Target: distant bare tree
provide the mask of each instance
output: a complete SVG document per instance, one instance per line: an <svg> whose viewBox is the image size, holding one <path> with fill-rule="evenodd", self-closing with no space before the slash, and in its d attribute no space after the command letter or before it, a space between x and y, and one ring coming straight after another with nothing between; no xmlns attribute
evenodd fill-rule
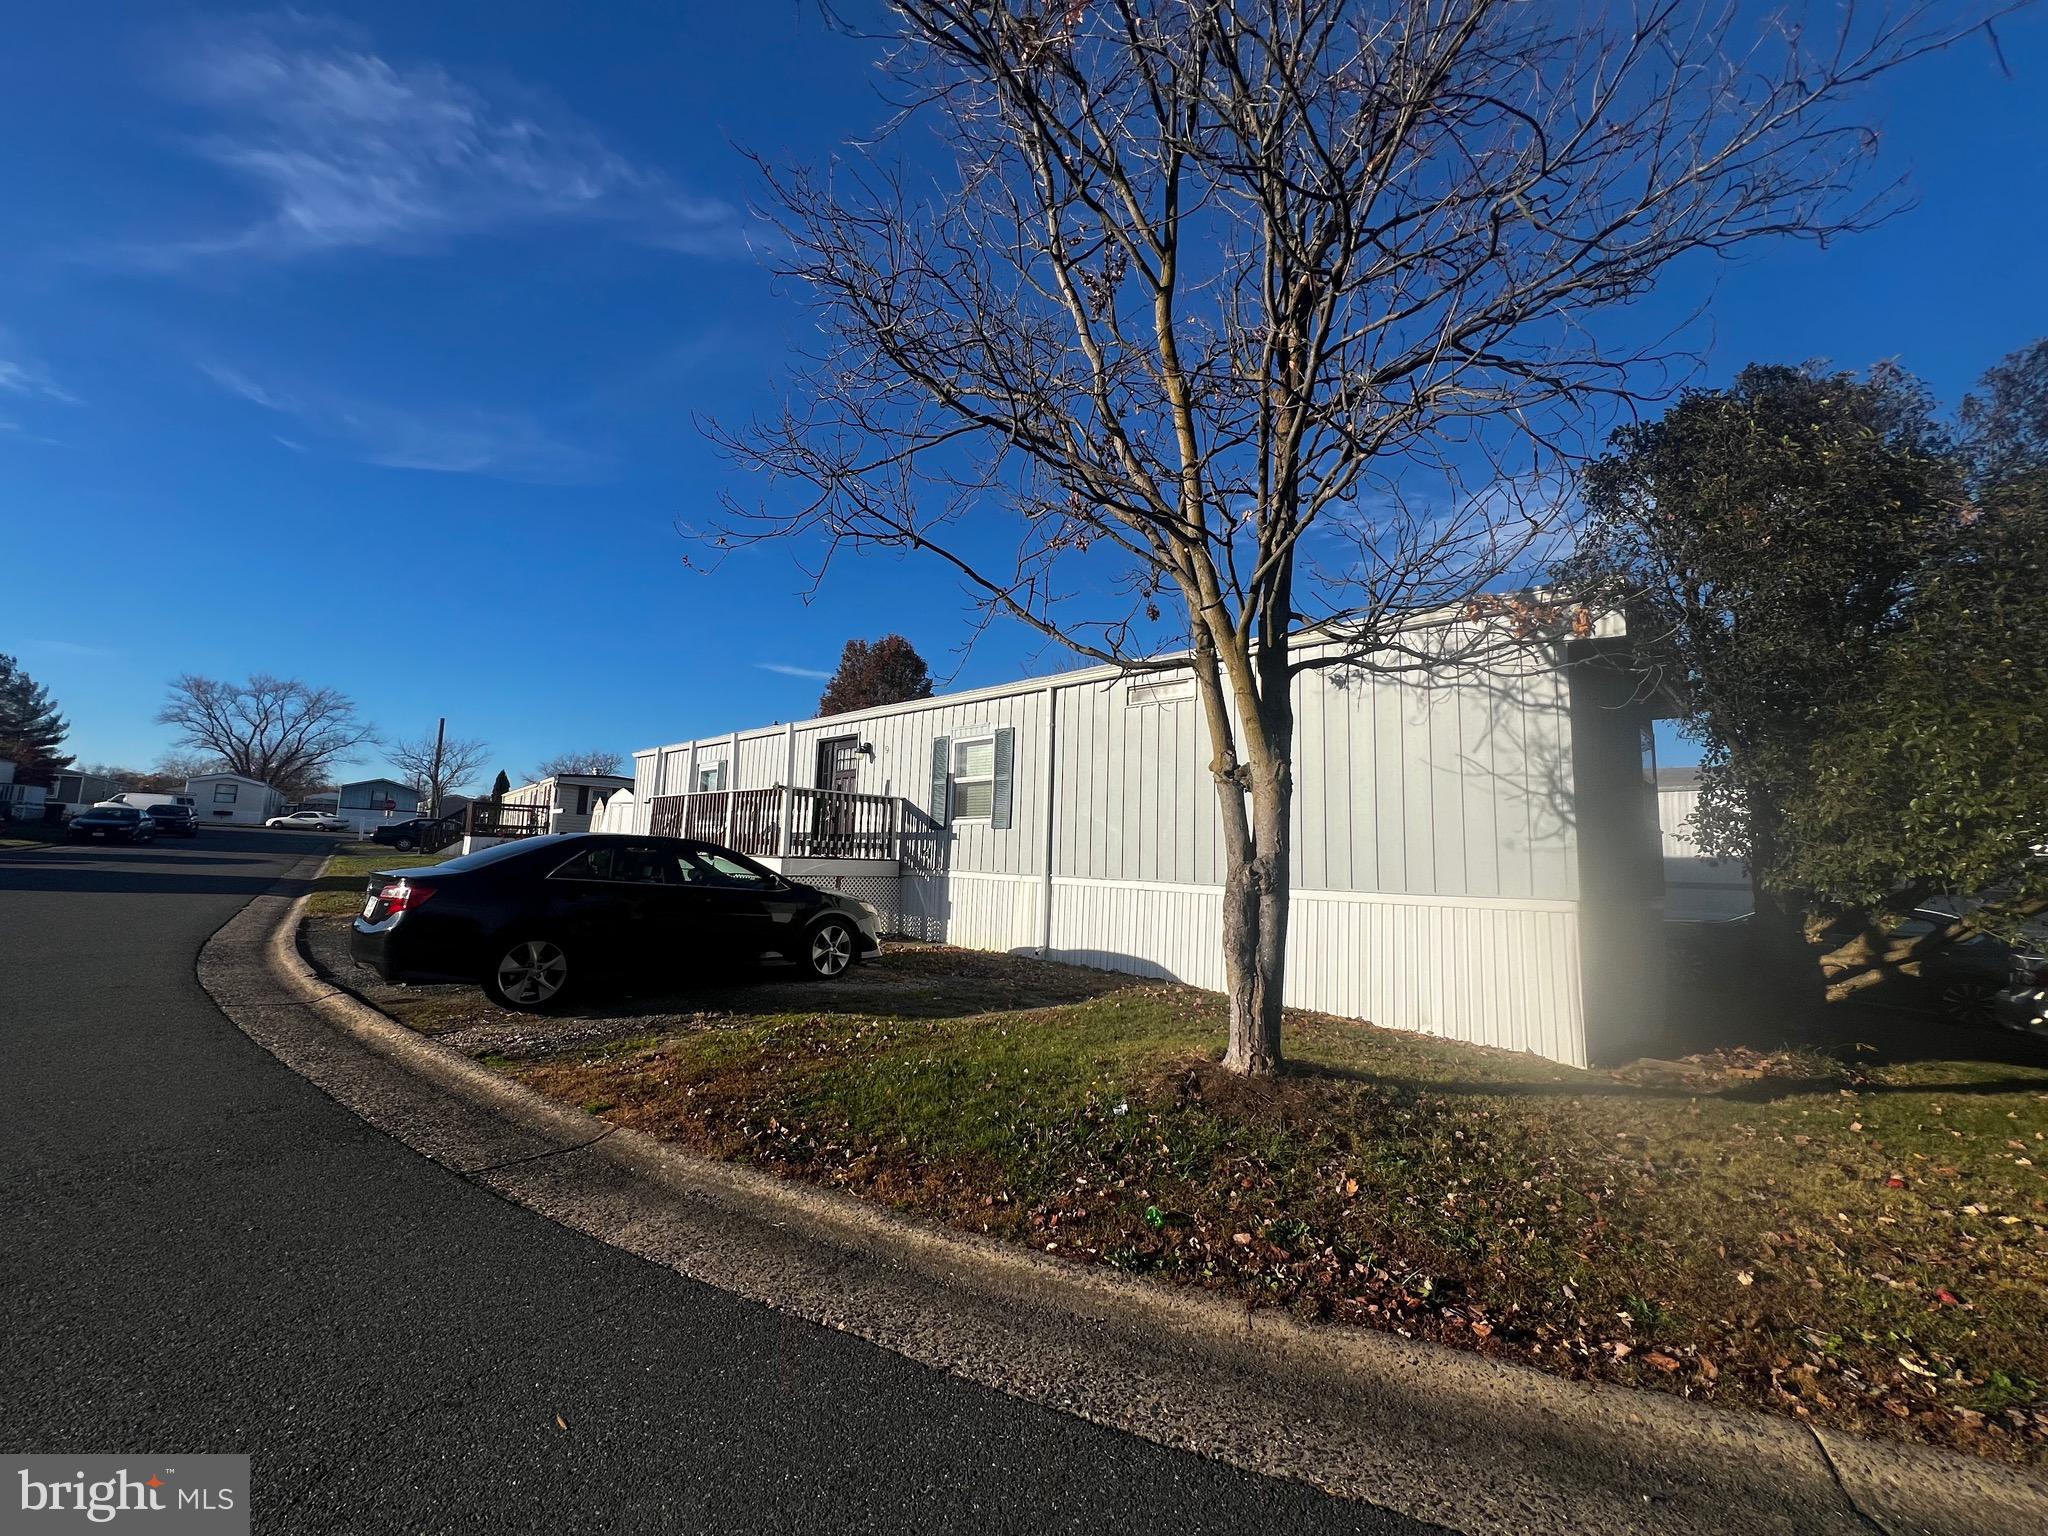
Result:
<svg viewBox="0 0 2048 1536"><path fill-rule="evenodd" d="M241 683L219 681L188 674L175 680L157 721L177 728L179 744L216 759L227 770L268 783L292 799L321 782L335 763L352 760L353 749L374 738L372 728L357 716L354 702L336 689L312 687L300 681L258 674Z"/></svg>
<svg viewBox="0 0 2048 1536"><path fill-rule="evenodd" d="M1566 498L1553 493L1596 419L1675 360L1652 345L1594 335L1590 316L1641 297L1671 263L1781 236L1832 237L1874 221L1891 203L1856 190L1876 138L1835 109L1857 86L1956 39L2005 6L1817 7L1806 21L1728 3L1512 4L1499 0L893 0L887 68L910 123L953 151L953 172L928 184L877 134L827 172L765 170L784 231L778 270L807 288L823 340L776 418L714 433L741 466L797 488L795 501L726 506L713 547L795 534L824 555L876 546L933 554L986 606L1090 656L1135 670L1191 666L1208 732L1226 856L1223 910L1231 1069L1260 1074L1278 1069L1289 888L1295 676L1310 666L1382 672L1491 664L1583 619L1564 606L1506 596L1550 564Z"/></svg>
<svg viewBox="0 0 2048 1536"><path fill-rule="evenodd" d="M204 774L219 771L222 767L221 759L203 752L187 751L167 751L159 756L153 771L166 779L175 781L180 788L192 778Z"/></svg>
<svg viewBox="0 0 2048 1536"><path fill-rule="evenodd" d="M416 738L385 743L385 756L401 776L419 794L424 814L439 815L442 803L448 795L464 791L484 767L490 755L487 744L478 740L451 738L439 739L436 732L427 732Z"/></svg>
<svg viewBox="0 0 2048 1536"><path fill-rule="evenodd" d="M623 760L622 755L614 751L590 750L560 754L545 761L535 770L534 778L538 779L562 775L619 775Z"/></svg>

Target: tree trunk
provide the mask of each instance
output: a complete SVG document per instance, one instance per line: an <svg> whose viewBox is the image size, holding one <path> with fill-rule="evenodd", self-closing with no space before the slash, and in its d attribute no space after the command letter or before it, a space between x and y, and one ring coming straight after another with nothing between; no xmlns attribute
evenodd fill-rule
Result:
<svg viewBox="0 0 2048 1536"><path fill-rule="evenodd" d="M1223 1062L1226 1069L1251 1076L1274 1076L1284 1062L1281 1037L1290 884L1288 826L1291 803L1291 776L1283 760L1277 773L1254 776L1248 845L1226 837L1226 868L1223 904L1223 943L1228 1004L1228 1043ZM1225 793L1243 794L1233 786L1219 786Z"/></svg>
<svg viewBox="0 0 2048 1536"><path fill-rule="evenodd" d="M1816 975L1813 959L1804 931L1804 914L1767 883L1767 873L1776 861L1780 846L1775 808L1765 803L1761 793L1751 789L1749 872L1753 909L1752 957L1756 978L1772 988L1791 993L1810 994Z"/></svg>

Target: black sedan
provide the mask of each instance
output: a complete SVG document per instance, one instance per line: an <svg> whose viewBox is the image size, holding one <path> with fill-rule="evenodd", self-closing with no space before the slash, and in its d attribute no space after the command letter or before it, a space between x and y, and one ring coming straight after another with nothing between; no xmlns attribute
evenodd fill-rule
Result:
<svg viewBox="0 0 2048 1536"><path fill-rule="evenodd" d="M404 821L379 825L371 831L371 842L389 846L403 852L409 852L424 841L428 829L437 825L431 818L415 817Z"/></svg>
<svg viewBox="0 0 2048 1536"><path fill-rule="evenodd" d="M198 822L195 811L191 806L173 803L154 805L146 808L146 815L153 824L158 835L172 835L196 838Z"/></svg>
<svg viewBox="0 0 2048 1536"><path fill-rule="evenodd" d="M66 825L66 840L76 842L102 840L113 842L144 843L154 840L156 822L142 810L121 804L93 805L73 816Z"/></svg>
<svg viewBox="0 0 2048 1536"><path fill-rule="evenodd" d="M523 1010L554 1009L602 981L649 980L672 985L735 962L781 959L795 963L805 975L831 979L880 947L875 909L789 880L717 845L681 839L604 834L567 834L516 840L433 866L371 874L351 939L352 958L391 981L478 983L502 1006Z"/></svg>

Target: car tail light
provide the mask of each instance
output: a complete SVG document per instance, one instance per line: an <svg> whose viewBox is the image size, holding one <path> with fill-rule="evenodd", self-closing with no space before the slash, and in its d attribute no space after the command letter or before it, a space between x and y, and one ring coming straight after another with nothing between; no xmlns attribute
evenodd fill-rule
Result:
<svg viewBox="0 0 2048 1536"><path fill-rule="evenodd" d="M378 899L388 917L421 906L433 896L436 888L430 885L415 884L404 880L385 885L379 892Z"/></svg>

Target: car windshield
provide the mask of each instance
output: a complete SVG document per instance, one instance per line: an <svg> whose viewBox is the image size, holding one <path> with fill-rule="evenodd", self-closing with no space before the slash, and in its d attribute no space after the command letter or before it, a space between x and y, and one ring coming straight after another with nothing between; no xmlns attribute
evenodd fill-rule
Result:
<svg viewBox="0 0 2048 1536"><path fill-rule="evenodd" d="M90 814L96 818L118 820L140 820L141 811L123 806L96 807Z"/></svg>

